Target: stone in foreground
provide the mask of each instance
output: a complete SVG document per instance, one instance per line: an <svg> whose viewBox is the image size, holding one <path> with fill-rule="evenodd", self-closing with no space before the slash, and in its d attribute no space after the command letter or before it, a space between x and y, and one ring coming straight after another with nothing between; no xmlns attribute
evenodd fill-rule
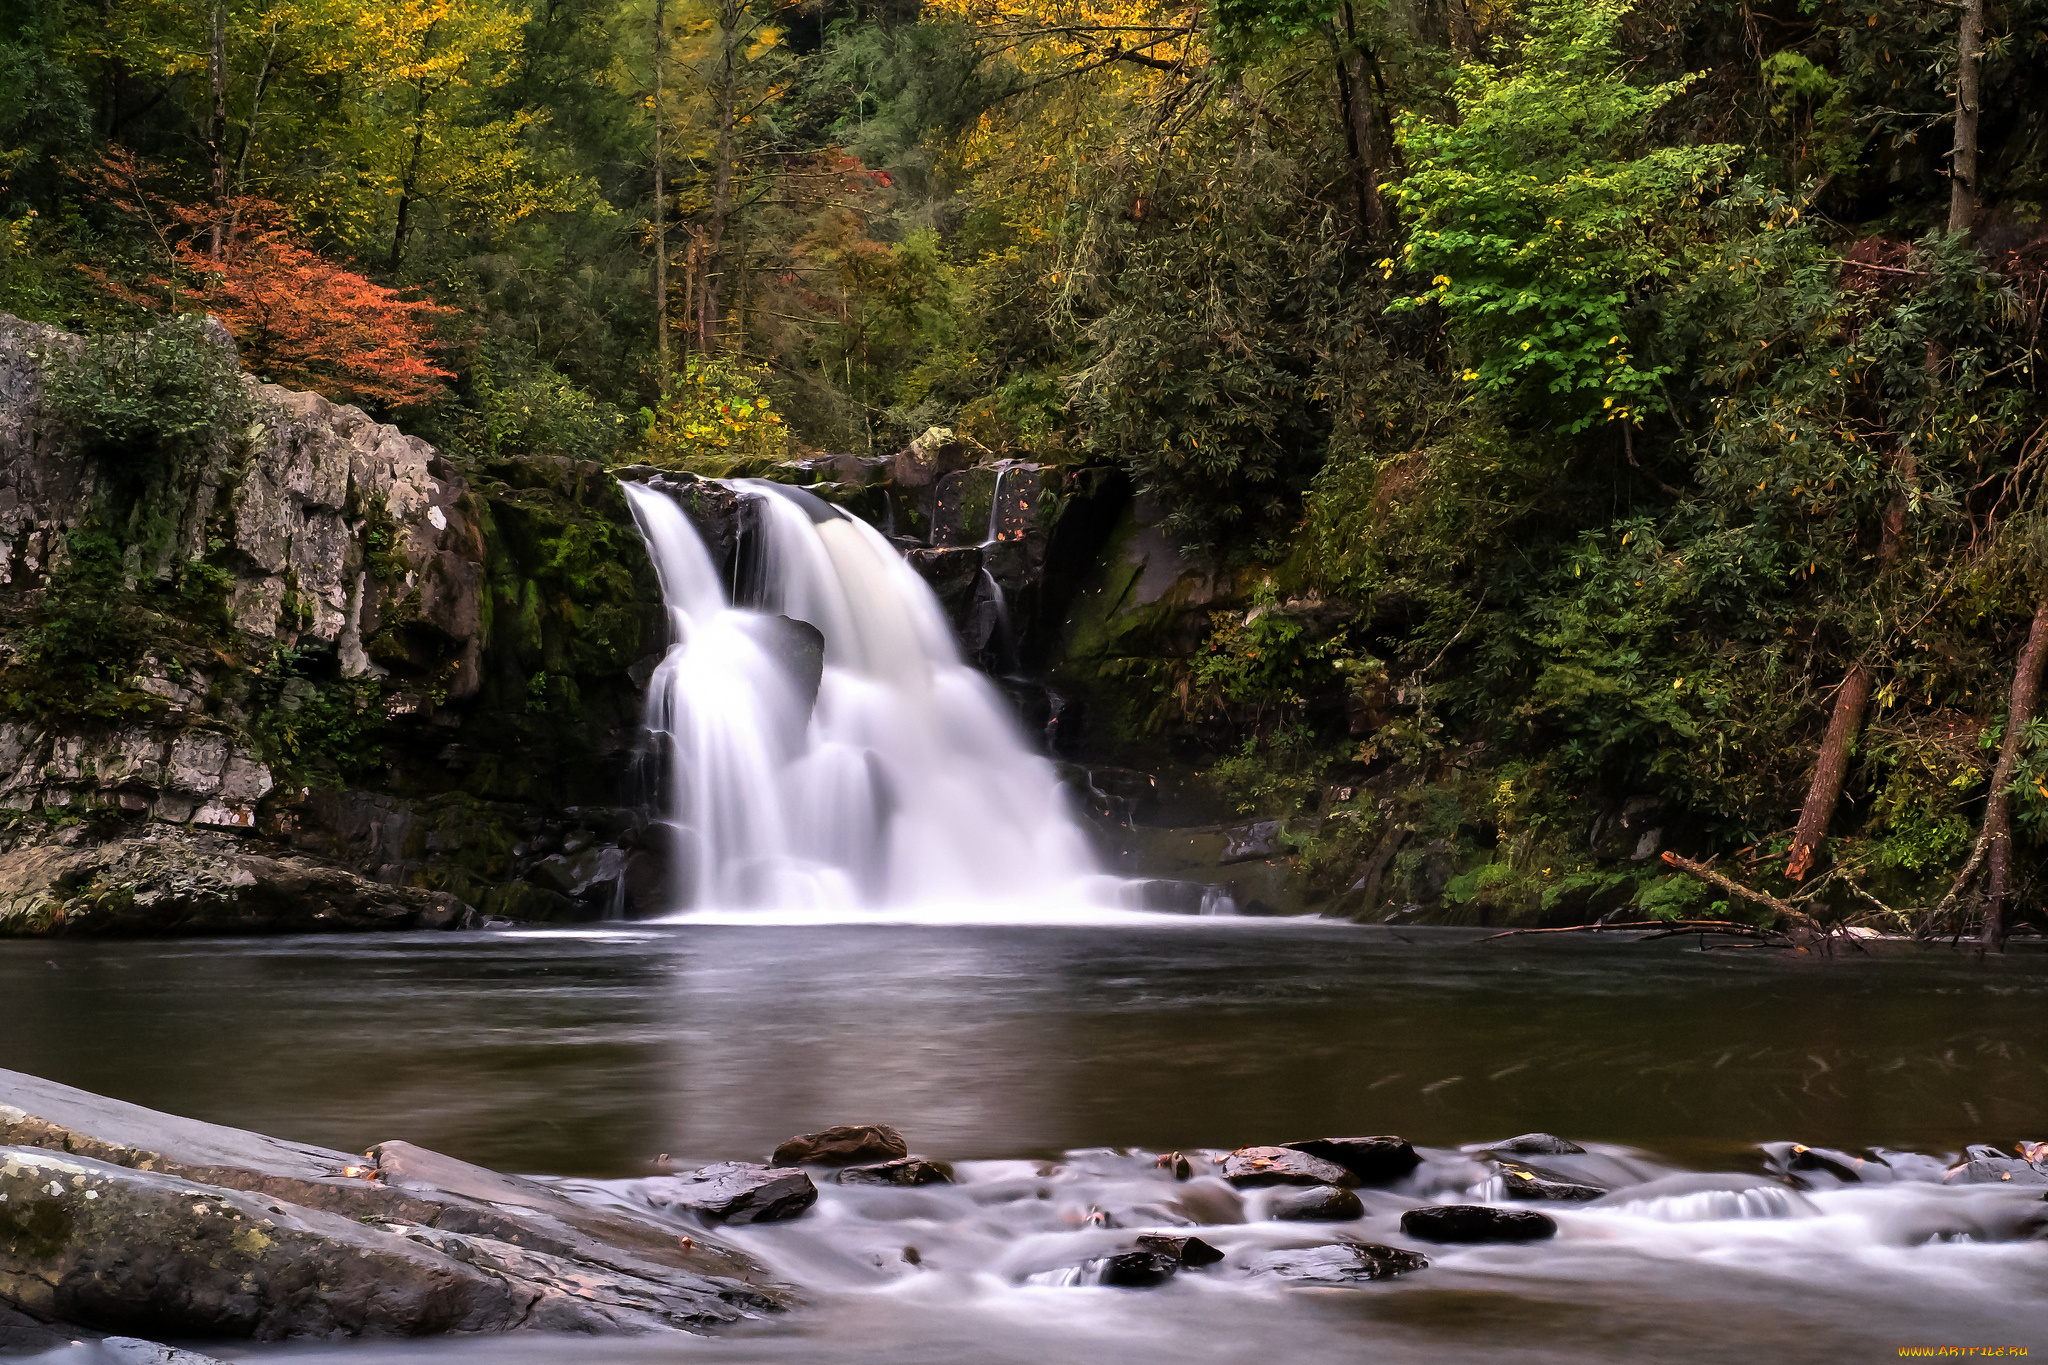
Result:
<svg viewBox="0 0 2048 1365"><path fill-rule="evenodd" d="M1371 1243L1343 1243L1304 1248L1250 1253L1241 1259L1238 1265L1252 1276L1277 1278L1304 1285L1340 1285L1385 1279L1427 1268L1428 1258L1414 1252Z"/></svg>
<svg viewBox="0 0 2048 1365"><path fill-rule="evenodd" d="M714 1327L789 1304L789 1293L737 1251L680 1238L661 1222L619 1209L581 1204L540 1182L507 1176L402 1142L384 1142L365 1158L166 1115L16 1073L0 1070L0 1302L41 1321L156 1337L223 1338L431 1334L523 1328L605 1333Z"/></svg>
<svg viewBox="0 0 2048 1365"><path fill-rule="evenodd" d="M1276 1185L1325 1185L1350 1186L1358 1182L1348 1170L1332 1162L1289 1147L1255 1146L1236 1149L1223 1160L1220 1174L1231 1184L1239 1188L1253 1188Z"/></svg>
<svg viewBox="0 0 2048 1365"><path fill-rule="evenodd" d="M1326 1138L1284 1143L1284 1147L1333 1163L1350 1172L1362 1185L1384 1185L1403 1178L1418 1166L1421 1160L1409 1142L1396 1135L1341 1138Z"/></svg>
<svg viewBox="0 0 2048 1365"><path fill-rule="evenodd" d="M806 1165L847 1166L888 1162L908 1156L907 1143L898 1131L886 1125L862 1124L834 1126L816 1133L801 1135L785 1141L775 1149L770 1164L779 1167Z"/></svg>
<svg viewBox="0 0 2048 1365"><path fill-rule="evenodd" d="M943 1167L921 1157L908 1156L870 1165L851 1166L840 1169L834 1177L836 1183L845 1185L894 1186L911 1187L935 1184L948 1184L952 1181Z"/></svg>
<svg viewBox="0 0 2048 1365"><path fill-rule="evenodd" d="M1447 1244L1519 1243L1550 1239L1556 1235L1557 1223L1547 1215L1533 1211L1507 1210L1475 1205L1453 1205L1412 1209L1402 1215L1401 1228L1404 1234L1422 1240Z"/></svg>
<svg viewBox="0 0 2048 1365"><path fill-rule="evenodd" d="M809 1176L798 1170L740 1162L722 1162L682 1175L653 1178L640 1183L640 1192L654 1208L682 1208L710 1222L741 1225L779 1221L797 1217L816 1203L817 1190Z"/></svg>

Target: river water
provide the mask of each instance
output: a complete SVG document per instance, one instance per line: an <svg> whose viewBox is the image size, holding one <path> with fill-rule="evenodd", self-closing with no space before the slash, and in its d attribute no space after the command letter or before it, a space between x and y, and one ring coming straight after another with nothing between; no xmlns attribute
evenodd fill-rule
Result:
<svg viewBox="0 0 2048 1365"><path fill-rule="evenodd" d="M1800 1361L1896 1358L1904 1346L2048 1346L2048 1240L2024 1238L2036 1192L1912 1183L1812 1190L1772 1218L1725 1218L1682 1200L1598 1209L1557 1205L1558 1239L1522 1247L1425 1248L1398 1233L1402 1208L1484 1195L1484 1170L1455 1149L1541 1129L1582 1143L1581 1170L1614 1184L1684 1171L1762 1173L1761 1142L1924 1153L1947 1160L1967 1145L2048 1138L2048 952L1983 960L1944 948L1841 959L1556 937L1481 942L1474 932L1246 920L1091 924L766 926L694 923L523 932L185 942L0 944L8 1066L142 1104L350 1151L397 1137L504 1170L598 1181L647 1175L651 1158L761 1160L780 1139L837 1122L880 1121L900 1127L916 1152L956 1163L957 1187L885 1192L828 1186L805 1219L726 1233L807 1291L813 1307L719 1338L207 1347L225 1359L465 1365L469 1362L815 1362L833 1365L1394 1361ZM1339 1226L1268 1223L1157 1172L1152 1154L1368 1132L1397 1133L1432 1151L1408 1185L1366 1195L1367 1218ZM1145 1292L1055 1285L1057 1267L1126 1247L1134 1228L1232 1217L1200 1234L1232 1254L1353 1237L1426 1250L1428 1270L1355 1289L1290 1289L1218 1270Z"/></svg>

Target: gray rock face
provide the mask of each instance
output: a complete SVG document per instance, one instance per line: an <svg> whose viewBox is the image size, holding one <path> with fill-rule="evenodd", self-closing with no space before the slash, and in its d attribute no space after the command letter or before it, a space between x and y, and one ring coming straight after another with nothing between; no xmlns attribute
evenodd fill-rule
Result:
<svg viewBox="0 0 2048 1365"><path fill-rule="evenodd" d="M640 1182L643 1194L654 1207L684 1209L712 1222L740 1225L784 1220L797 1217L816 1203L817 1190L809 1176L798 1170L729 1161L706 1166L694 1172Z"/></svg>
<svg viewBox="0 0 2048 1365"><path fill-rule="evenodd" d="M1227 831L1227 843L1219 863L1228 864L1276 856L1284 851L1280 843L1281 821L1261 821Z"/></svg>
<svg viewBox="0 0 2048 1365"><path fill-rule="evenodd" d="M1341 1166L1292 1148L1268 1146L1239 1148L1223 1160L1220 1171L1223 1178L1239 1189L1276 1185L1316 1185L1351 1186L1357 1179Z"/></svg>
<svg viewBox="0 0 2048 1365"><path fill-rule="evenodd" d="M773 1166L782 1167L802 1165L849 1166L898 1160L908 1155L907 1143L898 1131L886 1125L862 1124L834 1126L813 1134L800 1135L785 1141L776 1148L771 1160Z"/></svg>
<svg viewBox="0 0 2048 1365"><path fill-rule="evenodd" d="M591 1207L541 1183L508 1177L400 1142L384 1143L363 1158L160 1114L9 1071L0 1076L0 1300L38 1318L152 1336L276 1337L511 1330L640 1331L655 1327L702 1329L788 1303L788 1294L736 1251L679 1239L669 1227L613 1207Z"/></svg>

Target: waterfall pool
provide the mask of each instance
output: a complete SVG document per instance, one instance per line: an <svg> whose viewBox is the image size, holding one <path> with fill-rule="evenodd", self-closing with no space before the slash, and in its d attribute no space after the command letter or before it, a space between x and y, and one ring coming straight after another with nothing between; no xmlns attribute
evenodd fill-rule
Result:
<svg viewBox="0 0 2048 1365"><path fill-rule="evenodd" d="M177 1113L352 1150L397 1137L506 1170L603 1182L647 1175L650 1161L762 1160L779 1139L841 1121L893 1123L918 1153L955 1164L956 1186L893 1190L831 1186L803 1219L724 1232L806 1291L812 1306L723 1337L205 1345L221 1359L349 1363L789 1362L793 1365L1152 1365L1157 1362L1878 1360L1919 1345L2048 1348L2048 1240L2026 1236L2041 1190L1910 1182L1816 1188L1743 1217L1709 1199L1556 1206L1557 1239L1525 1246L1429 1247L1399 1233L1402 1207L1464 1198L1484 1174L1459 1148L1540 1130L1580 1142L1611 1183L1686 1171L1762 1174L1761 1142L1954 1156L1967 1145L2048 1138L2048 952L2017 951L1986 961L1942 947L1823 961L1694 945L1521 938L1482 945L1477 932L1264 921L1093 922L781 925L692 921L513 932L222 941L0 943L10 1067ZM1365 1193L1366 1218L1334 1226L1261 1222L1258 1196L1236 1210L1157 1169L1157 1153L1378 1132L1405 1135L1430 1157L1407 1185ZM1356 1288L1293 1288L1218 1272L1188 1273L1153 1291L1061 1286L1054 1271L1184 1217L1248 1219L1187 1229L1234 1253L1352 1237L1425 1251L1429 1269Z"/></svg>

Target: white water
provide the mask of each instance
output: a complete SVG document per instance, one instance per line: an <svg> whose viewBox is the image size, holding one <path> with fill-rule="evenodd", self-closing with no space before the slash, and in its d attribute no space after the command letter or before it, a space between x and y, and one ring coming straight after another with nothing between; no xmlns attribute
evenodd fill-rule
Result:
<svg viewBox="0 0 2048 1365"><path fill-rule="evenodd" d="M646 725L664 744L660 797L676 842L678 909L698 915L1004 917L1005 907L1115 900L1114 883L1100 875L1051 764L1030 751L1001 694L959 656L936 598L875 530L807 494L763 481L741 480L731 486L760 502L762 598L756 609L735 607L692 524L671 498L638 484L623 486L659 574L673 634L670 650L650 681ZM778 615L813 624L824 637L824 670L814 707L781 657L786 629Z"/></svg>

